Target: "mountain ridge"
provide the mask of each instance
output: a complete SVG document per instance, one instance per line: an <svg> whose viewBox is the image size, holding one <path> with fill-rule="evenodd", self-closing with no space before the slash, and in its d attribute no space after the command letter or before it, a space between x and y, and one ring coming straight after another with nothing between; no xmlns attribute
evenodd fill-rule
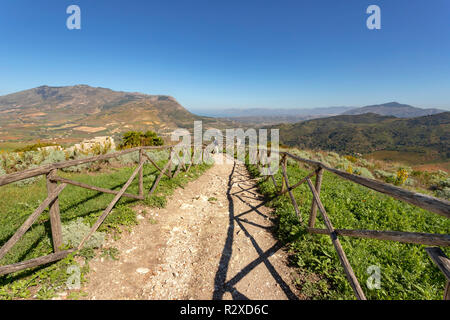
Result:
<svg viewBox="0 0 450 320"><path fill-rule="evenodd" d="M382 104L360 107L338 106L315 108L305 108L275 109L265 108L254 108L242 109L234 108L215 110L198 110L196 113L201 115L215 117L239 122L244 124L257 126L266 125L272 125L284 123L294 123L319 118L323 118L340 115L357 115L367 113L373 113L381 115L392 116L400 118L411 118L447 112L448 110L433 108L424 109L396 102L390 102Z"/></svg>
<svg viewBox="0 0 450 320"><path fill-rule="evenodd" d="M359 108L349 110L342 113L344 115L357 115L367 113L375 113L381 115L389 115L394 116L400 118L411 118L418 117L446 112L446 110L434 108L429 108L425 109L411 106L412 105L402 104L395 101L376 105L370 105Z"/></svg>
<svg viewBox="0 0 450 320"><path fill-rule="evenodd" d="M168 95L152 95L135 92L116 91L106 88L85 85L65 86L49 86L45 85L2 96L0 96L0 141L44 139L81 139L95 135L108 135L117 136L124 131L135 130L153 130L163 135L167 135L176 128L192 128L194 120L202 120L206 127L220 127L224 125L224 121L195 115L190 112L180 105L176 99Z"/></svg>
<svg viewBox="0 0 450 320"><path fill-rule="evenodd" d="M344 115L310 120L293 124L286 124L271 126L280 130L280 142L286 145L309 149L326 150L348 153L359 153L366 154L384 150L406 152L413 152L423 154L430 154L432 158L446 160L450 159L450 111L438 114L413 118L397 118L393 116L383 116L371 113L359 115Z"/></svg>

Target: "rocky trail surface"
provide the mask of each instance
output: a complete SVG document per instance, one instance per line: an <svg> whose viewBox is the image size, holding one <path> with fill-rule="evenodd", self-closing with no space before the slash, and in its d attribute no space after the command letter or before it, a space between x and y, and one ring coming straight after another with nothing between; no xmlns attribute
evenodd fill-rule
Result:
<svg viewBox="0 0 450 320"><path fill-rule="evenodd" d="M272 235L273 224L270 209L265 207L255 185L243 164L231 161L221 164L216 162L213 167L208 170L200 177L183 188L178 188L168 200L167 207L158 209L141 206L133 208L138 211L139 224L132 228L131 232L124 232L118 241L108 240L107 246L116 247L120 252L118 261L98 256L89 262L90 268L88 280L83 289L87 294L86 299L301 299L302 295L295 289L293 268L288 267L287 254Z"/></svg>

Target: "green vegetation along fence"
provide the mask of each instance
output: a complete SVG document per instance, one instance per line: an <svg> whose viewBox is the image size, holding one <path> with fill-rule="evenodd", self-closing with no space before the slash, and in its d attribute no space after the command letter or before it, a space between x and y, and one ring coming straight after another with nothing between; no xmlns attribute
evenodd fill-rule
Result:
<svg viewBox="0 0 450 320"><path fill-rule="evenodd" d="M71 253L82 248L86 242L100 226L122 196L140 200L144 200L143 171L143 165L148 160L160 173L149 191L149 196L154 192L163 175L174 179L182 169L187 172L193 163L192 156L188 166L179 155L180 150L176 149L172 146L149 146L132 148L117 152L88 158L56 163L6 175L0 176L0 186L41 175L46 175L47 181L47 197L27 219L11 238L0 248L0 260L11 249L32 225L48 206L49 209L51 229L54 253L44 256L13 264L0 266L0 276L25 269L42 265L62 259ZM320 192L324 169L345 179L448 218L450 218L450 202L425 195L405 190L398 187L331 168L320 162L301 158L286 152L278 152L281 156L282 186L278 186L273 175L269 175L278 191L279 196L288 193L299 220L303 224L297 203L292 191L303 183L307 183L313 195L313 200L307 230L313 234L329 235L335 248L348 280L355 294L358 299L366 299L364 294L341 245L338 236L345 236L385 240L433 246L425 249L430 257L443 273L447 280L443 299L450 299L450 261L438 246L446 247L450 246L450 235L409 232L365 230L334 229L330 219L320 199ZM116 195L77 247L69 250L61 250L62 242L61 222L59 208L58 197L67 184ZM102 188L63 178L57 175L58 169L117 157L132 152L139 152L139 163L124 186L118 191ZM288 157L298 162L313 166L314 170L295 184L290 185L286 169ZM157 150L170 149L169 160L162 169L144 151L149 149ZM139 195L130 194L125 192L137 175L139 180ZM326 229L314 228L317 214L319 210L325 223ZM314 186L311 180L312 176L317 176ZM173 174L172 165L178 165ZM260 170L262 161L258 161Z"/></svg>
<svg viewBox="0 0 450 320"><path fill-rule="evenodd" d="M54 253L36 258L8 265L0 266L0 276L25 269L42 265L63 259L72 252L82 249L87 240L91 237L110 213L122 196L140 200L144 200L143 169L144 163L148 160L160 173L150 189L148 196L152 195L164 174L170 178L175 178L183 168L186 173L190 169L193 161L186 148L182 150L173 145L166 146L148 146L132 148L117 152L88 158L56 163L6 175L0 176L0 186L40 175L46 175L47 189L47 197L39 206L25 221L15 233L0 249L0 260L19 241L42 213L49 206L50 223ZM92 190L116 195L76 248L65 250L61 250L63 242L58 196L68 184ZM63 178L57 175L58 169L74 166L87 163L115 158L133 152L139 152L139 164L121 189L117 191L103 188ZM157 164L144 150L170 150L168 161L162 169ZM130 194L125 192L137 175L139 180L139 195ZM187 154L191 159L188 166L185 160ZM176 169L173 173L172 165L177 165ZM183 157L179 156L183 150Z"/></svg>
<svg viewBox="0 0 450 320"><path fill-rule="evenodd" d="M278 196L288 193L293 206L301 224L303 224L299 209L292 190L306 182L313 196L313 200L307 228L308 233L316 234L329 235L344 269L347 278L357 298L362 300L366 298L341 245L338 236L345 236L385 240L433 246L425 249L431 259L443 273L447 280L444 295L444 300L450 300L450 260L438 246L446 247L450 246L450 234L437 234L410 232L363 230L335 229L320 199L320 192L322 183L323 171L326 170L355 183L388 195L399 200L404 201L450 219L450 202L418 193L413 192L377 181L328 167L320 162L302 158L284 151L280 151L282 176L282 185L278 186L273 174L267 176L266 179L271 178L278 192ZM312 166L314 170L292 186L289 182L286 167L288 158ZM314 228L317 215L317 208L321 213L326 229ZM261 173L262 167L269 166L267 158L263 161L264 165L261 165L261 153L256 153L258 168ZM311 180L312 176L316 176L315 185Z"/></svg>

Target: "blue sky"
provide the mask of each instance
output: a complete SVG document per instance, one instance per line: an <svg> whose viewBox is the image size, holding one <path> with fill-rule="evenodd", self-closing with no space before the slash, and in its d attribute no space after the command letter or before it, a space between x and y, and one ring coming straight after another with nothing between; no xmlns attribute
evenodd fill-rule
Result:
<svg viewBox="0 0 450 320"><path fill-rule="evenodd" d="M450 109L450 0L332 1L315 0L305 1L249 1L210 1L185 0L181 1L49 0L3 0L0 7L0 95L43 85L64 85L85 84L126 91L136 91L151 94L167 94L175 97L182 105L191 110L207 109L264 107L269 108L309 108L346 105L357 106L395 101L422 107L437 107ZM71 3L81 7L82 30L67 30L66 25L66 9ZM369 30L366 26L366 9L371 3L381 7L381 30Z"/></svg>

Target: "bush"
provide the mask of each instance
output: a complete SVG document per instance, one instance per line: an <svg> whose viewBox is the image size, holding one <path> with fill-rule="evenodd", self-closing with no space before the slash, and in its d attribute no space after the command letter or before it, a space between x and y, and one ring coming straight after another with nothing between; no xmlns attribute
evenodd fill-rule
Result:
<svg viewBox="0 0 450 320"><path fill-rule="evenodd" d="M88 170L92 163L86 163L84 164L79 164L79 165L62 168L61 170L65 172L80 172L83 170ZM90 157L90 155L88 154L86 155L81 155L76 158L78 159L82 159Z"/></svg>
<svg viewBox="0 0 450 320"><path fill-rule="evenodd" d="M348 167L351 166L351 162L349 161L345 158L341 158L339 162L336 164L336 168L339 169L343 170L347 170Z"/></svg>
<svg viewBox="0 0 450 320"><path fill-rule="evenodd" d="M12 184L19 187L23 187L31 184L37 182L40 178L41 180L42 176L38 176L34 177L17 181ZM37 165L33 165L29 166L29 170L30 169L37 167Z"/></svg>
<svg viewBox="0 0 450 320"><path fill-rule="evenodd" d="M355 157L350 155L346 155L345 157L344 155L344 158L353 163L355 163L359 160Z"/></svg>
<svg viewBox="0 0 450 320"><path fill-rule="evenodd" d="M416 181L413 179L409 177L408 177L404 183L407 186L414 186L416 185Z"/></svg>
<svg viewBox="0 0 450 320"><path fill-rule="evenodd" d="M152 131L148 131L144 133L140 131L129 131L124 133L122 138L122 142L119 146L119 149L123 149L136 147L141 146L159 146L163 145L163 141L156 133Z"/></svg>
<svg viewBox="0 0 450 320"><path fill-rule="evenodd" d="M145 152L150 158L156 162L162 161L163 160L167 160L169 157L169 151L167 150L153 150L151 151L145 151Z"/></svg>
<svg viewBox="0 0 450 320"><path fill-rule="evenodd" d="M14 152L22 152L33 151L37 151L41 148L47 147L50 146L58 146L58 145L54 143L50 143L42 142L39 141L35 144L34 144L19 148L15 149Z"/></svg>
<svg viewBox="0 0 450 320"><path fill-rule="evenodd" d="M403 185L407 179L408 177L408 171L406 169L402 168L401 168L397 171L396 175L396 179L394 183L397 185Z"/></svg>
<svg viewBox="0 0 450 320"><path fill-rule="evenodd" d="M446 188L450 187L450 178L447 178L447 179L439 181L438 186L441 188Z"/></svg>
<svg viewBox="0 0 450 320"><path fill-rule="evenodd" d="M366 178L375 179L375 178L371 172L366 168L362 167L356 167L353 172L354 173Z"/></svg>
<svg viewBox="0 0 450 320"><path fill-rule="evenodd" d="M375 170L374 173L377 178L384 180L389 183L393 183L396 179L396 175L392 173L382 170Z"/></svg>
<svg viewBox="0 0 450 320"><path fill-rule="evenodd" d="M138 152L130 152L132 153L125 154L118 157L117 158L117 159L121 165L124 165L135 164L139 163L139 156Z"/></svg>
<svg viewBox="0 0 450 320"><path fill-rule="evenodd" d="M90 226L84 223L82 218L78 218L78 219L62 225L62 236L64 245L71 247L77 247L81 242L84 237L88 234L90 230ZM105 233L96 231L87 241L84 246L86 248L99 248L102 244L105 239Z"/></svg>
<svg viewBox="0 0 450 320"><path fill-rule="evenodd" d="M66 161L66 155L64 151L62 150L50 150L48 153L47 157L41 162L41 165L52 164L54 163Z"/></svg>
<svg viewBox="0 0 450 320"><path fill-rule="evenodd" d="M448 187L446 187L441 190L436 190L435 193L436 197L442 198L448 200L450 200L450 188Z"/></svg>

